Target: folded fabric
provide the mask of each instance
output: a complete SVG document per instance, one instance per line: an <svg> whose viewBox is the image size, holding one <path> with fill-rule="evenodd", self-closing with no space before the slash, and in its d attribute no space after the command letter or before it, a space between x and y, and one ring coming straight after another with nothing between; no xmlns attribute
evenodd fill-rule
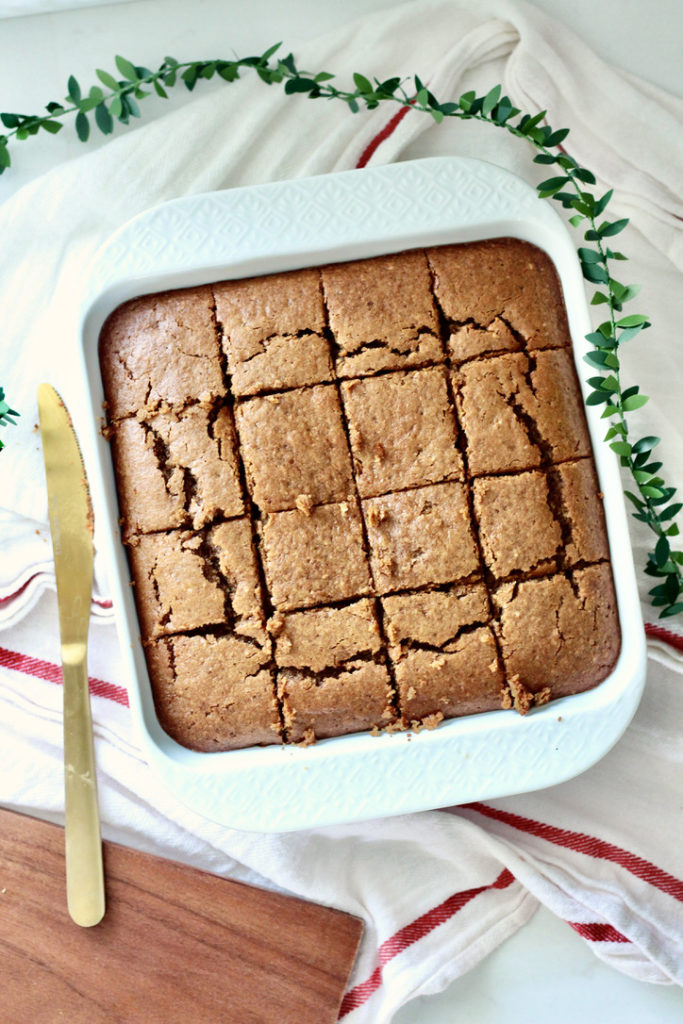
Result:
<svg viewBox="0 0 683 1024"><path fill-rule="evenodd" d="M274 886L360 914L367 922L366 937L342 1014L349 1021L384 1023L408 999L444 988L528 920L540 900L571 925L605 961L638 979L683 984L683 829L680 819L680 764L683 757L683 631L677 623L657 624L649 607L650 669L645 699L625 737L599 764L576 779L545 791L462 808L287 835L253 835L219 827L180 805L143 763L130 722L118 643L111 621L104 566L97 565L90 647L90 668L104 834L245 881ZM110 233L133 214L178 195L443 153L482 156L537 182L532 150L497 128L456 120L438 126L417 111L384 107L352 117L344 105L288 98L249 75L229 88L219 88L32 183L0 208L0 298L4 320L0 380L22 416L0 458L2 560L0 570L0 800L5 805L58 819L62 813L60 671L41 453L35 427L35 386L45 378L61 390L76 421L86 413L71 359L78 302L93 254ZM630 257L628 278L643 283L643 303L655 326L624 352L624 381L637 381L654 400L636 415L637 430L662 437L661 453L673 485L683 482L683 429L678 411L681 382L674 301L682 259L680 227L683 158L669 148L683 104L605 65L565 29L524 3L496 2L468 5L432 0L373 14L297 53L301 66L329 70L348 80L354 70L381 77L418 74L442 100L501 82L514 103L531 113L547 107L550 124L573 129L566 146L597 175L600 187L614 187L613 214L632 218L622 245ZM639 569L650 546L649 534L634 527L633 544ZM641 572L643 596L651 584Z"/></svg>

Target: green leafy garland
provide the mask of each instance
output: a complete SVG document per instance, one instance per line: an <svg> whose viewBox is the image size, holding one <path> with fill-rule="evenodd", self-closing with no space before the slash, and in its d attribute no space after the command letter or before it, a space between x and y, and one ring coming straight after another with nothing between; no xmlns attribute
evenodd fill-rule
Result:
<svg viewBox="0 0 683 1024"><path fill-rule="evenodd" d="M4 389L0 386L0 426L3 426L7 424L15 424L15 419L20 414L11 408L5 399L5 394ZM4 448L4 444L0 438L0 452Z"/></svg>
<svg viewBox="0 0 683 1024"><path fill-rule="evenodd" d="M293 55L271 61L280 43L254 58L182 62L168 56L155 72L117 56L115 62L119 77L99 69L96 73L100 83L85 93L73 75L68 80L68 93L63 102L49 102L44 115L0 113L7 134L0 135L0 174L10 166L9 140L22 141L44 130L54 135L63 128L62 119L74 113L77 136L83 143L90 137L91 119L103 135L112 134L116 120L124 124L141 115L137 102L154 93L167 99L167 90L181 81L190 92L198 82L218 76L229 83L239 79L242 69L252 69L268 85L283 83L285 93L344 101L353 113L377 108L381 102L392 102L430 115L438 124L448 117L487 122L531 143L538 149L534 162L555 167L557 173L537 186L539 198L552 198L574 212L569 221L576 228L583 224L585 242L593 244L577 248L585 280L598 285L591 304L605 306L607 319L586 337L592 348L583 358L598 374L588 378L587 404L604 406L602 418L609 422L605 438L633 479L636 492L625 491L636 519L646 524L657 538L644 571L659 580L649 593L662 618L683 612L683 551L672 549L670 539L680 533L674 520L683 505L672 500L676 492L660 474L662 463L652 457L660 439L649 435L631 441L626 415L649 401L636 385L621 389L619 347L651 325L644 314L622 315L623 306L639 292L638 285L624 285L611 275L611 264L628 258L610 247L610 241L627 226L628 220L601 220L613 194L611 190L598 198L587 188L596 184L595 176L560 148L570 130L555 130L543 123L547 112L521 116L498 84L483 97L468 91L456 101L440 103L416 76L408 83L395 76L382 82L354 73L354 90L340 89L332 83L335 76L326 72L310 73L297 69ZM18 414L9 408L0 389L0 426Z"/></svg>

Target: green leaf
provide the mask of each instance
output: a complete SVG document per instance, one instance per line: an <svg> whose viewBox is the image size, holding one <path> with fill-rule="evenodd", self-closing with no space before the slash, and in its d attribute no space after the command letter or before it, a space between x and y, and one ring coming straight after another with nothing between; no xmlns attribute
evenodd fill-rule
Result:
<svg viewBox="0 0 683 1024"><path fill-rule="evenodd" d="M615 441L610 444L610 447L617 455L627 457L631 455L631 445L624 441Z"/></svg>
<svg viewBox="0 0 683 1024"><path fill-rule="evenodd" d="M161 84L158 79L155 79L153 84L156 92L159 97L166 99L168 98L168 94Z"/></svg>
<svg viewBox="0 0 683 1024"><path fill-rule="evenodd" d="M543 110L534 115L524 115L520 121L519 126L519 130L524 134L529 135L535 128L545 117L547 113L547 110Z"/></svg>
<svg viewBox="0 0 683 1024"><path fill-rule="evenodd" d="M112 115L103 101L95 109L95 113L94 115L97 126L104 135L111 134L113 131L114 123Z"/></svg>
<svg viewBox="0 0 683 1024"><path fill-rule="evenodd" d="M357 73L353 73L353 80L356 87L362 94L371 93L374 91L371 83L364 75Z"/></svg>
<svg viewBox="0 0 683 1024"><path fill-rule="evenodd" d="M683 603L678 602L674 604L663 610L660 614L660 618L671 617L680 613L683 612Z"/></svg>
<svg viewBox="0 0 683 1024"><path fill-rule="evenodd" d="M635 297L641 291L641 286L637 284L631 285L623 285L611 279L610 283L613 295L620 306Z"/></svg>
<svg viewBox="0 0 683 1024"><path fill-rule="evenodd" d="M649 322L646 321L644 324L640 324L630 328L623 329L619 335L619 343L621 344L629 341L634 337L642 330L650 326Z"/></svg>
<svg viewBox="0 0 683 1024"><path fill-rule="evenodd" d="M430 110L431 115L436 123L439 124L443 121L444 115L441 110L437 109Z"/></svg>
<svg viewBox="0 0 683 1024"><path fill-rule="evenodd" d="M356 100L351 97L347 102L348 106L352 113L358 113L359 109L359 106Z"/></svg>
<svg viewBox="0 0 683 1024"><path fill-rule="evenodd" d="M557 191L567 183L570 179L566 176L556 176L548 179L537 185L537 190L545 192Z"/></svg>
<svg viewBox="0 0 683 1024"><path fill-rule="evenodd" d="M461 95L458 101L460 108L466 112L469 112L477 94L471 90Z"/></svg>
<svg viewBox="0 0 683 1024"><path fill-rule="evenodd" d="M600 237L606 237L613 236L623 231L629 222L628 217L611 223L607 222L603 223L598 229Z"/></svg>
<svg viewBox="0 0 683 1024"><path fill-rule="evenodd" d="M428 105L429 97L428 91L425 87L417 91L415 102L420 106L424 106Z"/></svg>
<svg viewBox="0 0 683 1024"><path fill-rule="evenodd" d="M543 153L538 153L534 158L534 162L540 164L552 164L556 163L557 159L555 155Z"/></svg>
<svg viewBox="0 0 683 1024"><path fill-rule="evenodd" d="M648 497L656 499L662 497L662 493L660 489L649 485L643 485L641 488L641 493Z"/></svg>
<svg viewBox="0 0 683 1024"><path fill-rule="evenodd" d="M225 62L218 65L218 74L221 78L229 83L231 83L238 80L240 76L239 69L235 62ZM172 87L175 83L175 79L170 80L170 76L164 76L164 83L170 87Z"/></svg>
<svg viewBox="0 0 683 1024"><path fill-rule="evenodd" d="M80 102L81 98L81 89L79 84L75 77L71 75L68 80L67 88L69 97L77 106Z"/></svg>
<svg viewBox="0 0 683 1024"><path fill-rule="evenodd" d="M550 147L558 146L569 135L570 131L567 127L553 132L546 141L546 145Z"/></svg>
<svg viewBox="0 0 683 1024"><path fill-rule="evenodd" d="M602 264L592 263L588 264L581 262L583 277L590 282L607 284L609 280L609 276L605 268Z"/></svg>
<svg viewBox="0 0 683 1024"><path fill-rule="evenodd" d="M626 398L622 403L623 410L627 412L633 411L645 405L649 400L648 396L640 394L636 394Z"/></svg>
<svg viewBox="0 0 683 1024"><path fill-rule="evenodd" d="M504 96L499 102L492 115L493 120L499 125L505 125L509 118L519 113L519 109L512 106L508 98Z"/></svg>
<svg viewBox="0 0 683 1024"><path fill-rule="evenodd" d="M278 63L281 65L289 72L296 75L298 72L295 63L294 57L292 53L290 53Z"/></svg>
<svg viewBox="0 0 683 1024"><path fill-rule="evenodd" d="M608 396L605 392L599 391L593 391L586 397L586 404L590 406L604 404L608 401Z"/></svg>
<svg viewBox="0 0 683 1024"><path fill-rule="evenodd" d="M660 520L665 521L674 518L683 508L683 503L674 503L658 513Z"/></svg>
<svg viewBox="0 0 683 1024"><path fill-rule="evenodd" d="M110 112L114 118L120 118L123 112L123 106L122 102L121 97L117 95L111 101L109 107Z"/></svg>
<svg viewBox="0 0 683 1024"><path fill-rule="evenodd" d="M642 327L648 323L647 317L637 314L631 314L617 321L616 326L621 328Z"/></svg>
<svg viewBox="0 0 683 1024"><path fill-rule="evenodd" d="M78 137L80 141L85 142L88 140L90 132L90 125L86 114L81 111L77 114L75 121L75 126Z"/></svg>
<svg viewBox="0 0 683 1024"><path fill-rule="evenodd" d="M296 77L298 78L289 79L285 85L285 93L290 95L297 93L306 93L315 88L316 84L313 79Z"/></svg>
<svg viewBox="0 0 683 1024"><path fill-rule="evenodd" d="M79 110L84 113L88 113L92 111L97 106L99 101L94 99L90 97L85 97L80 100L79 106Z"/></svg>
<svg viewBox="0 0 683 1024"><path fill-rule="evenodd" d="M604 211L611 199L614 191L610 189L610 190L603 195L596 203L594 210L594 215L597 216L601 215Z"/></svg>
<svg viewBox="0 0 683 1024"><path fill-rule="evenodd" d="M582 214L577 214L568 219L574 228L579 226L579 224L586 218Z"/></svg>
<svg viewBox="0 0 683 1024"><path fill-rule="evenodd" d="M637 508L641 509L645 507L644 502L639 498L631 492L624 490L624 494Z"/></svg>
<svg viewBox="0 0 683 1024"><path fill-rule="evenodd" d="M282 43L278 42L267 49L261 56L260 60L265 63L269 60L272 55L281 47Z"/></svg>
<svg viewBox="0 0 683 1024"><path fill-rule="evenodd" d="M603 369L606 364L606 360L609 354L601 350L587 353L583 356L583 360L592 366L599 369Z"/></svg>
<svg viewBox="0 0 683 1024"><path fill-rule="evenodd" d="M47 119L41 122L41 127L45 130L54 135L58 133L63 128L63 124L57 121Z"/></svg>
<svg viewBox="0 0 683 1024"><path fill-rule="evenodd" d="M501 94L501 86L499 83L489 91L484 98L482 108L482 112L485 117L488 117L500 98Z"/></svg>
<svg viewBox="0 0 683 1024"><path fill-rule="evenodd" d="M139 79L135 66L131 62L119 55L115 56L115 63L117 68L124 78L131 82L137 82Z"/></svg>
<svg viewBox="0 0 683 1024"><path fill-rule="evenodd" d="M21 116L14 113L3 112L5 113L0 113L0 120L6 128L13 129L19 125L21 121Z"/></svg>
<svg viewBox="0 0 683 1024"><path fill-rule="evenodd" d="M600 262L602 258L600 253L595 250L583 247L579 247L577 251L582 262L589 263L593 263Z"/></svg>
<svg viewBox="0 0 683 1024"><path fill-rule="evenodd" d="M181 78L189 91L193 91L199 74L199 64L192 64L181 74Z"/></svg>
<svg viewBox="0 0 683 1024"><path fill-rule="evenodd" d="M669 559L670 549L670 545L668 539L662 535L659 539L656 545L654 553L656 563L660 567L664 567Z"/></svg>
<svg viewBox="0 0 683 1024"><path fill-rule="evenodd" d="M314 77L314 81L317 83L322 83L334 79L335 75L330 73L324 72L318 72ZM400 79L395 79L398 85L400 83ZM382 86L383 91L390 91L383 88Z"/></svg>
<svg viewBox="0 0 683 1024"><path fill-rule="evenodd" d="M585 168L577 167L574 172L574 177L578 178L581 181L590 184L596 184L596 179L593 173Z"/></svg>
<svg viewBox="0 0 683 1024"><path fill-rule="evenodd" d="M138 104L129 92L122 97L124 105L133 117L140 117L140 112Z"/></svg>
<svg viewBox="0 0 683 1024"><path fill-rule="evenodd" d="M655 436L645 436L637 441L633 446L633 451L638 454L650 451L660 443L661 439Z"/></svg>

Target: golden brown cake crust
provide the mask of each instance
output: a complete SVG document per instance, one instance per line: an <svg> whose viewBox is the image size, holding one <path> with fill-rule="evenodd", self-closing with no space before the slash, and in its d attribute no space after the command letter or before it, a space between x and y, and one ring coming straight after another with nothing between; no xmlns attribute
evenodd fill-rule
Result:
<svg viewBox="0 0 683 1024"><path fill-rule="evenodd" d="M523 687L533 694L546 687L550 687L550 696L556 698L589 689L605 678L614 666L620 647L619 633L615 628L615 596L609 565L597 564L566 574L502 585L494 597L499 610L497 629L502 656L508 678L516 677Z"/></svg>
<svg viewBox="0 0 683 1024"><path fill-rule="evenodd" d="M448 393L447 376L444 368L436 367L416 371L391 373L377 377L345 382L340 386L349 428L349 437L353 453L358 490L362 497L369 497L445 480L463 480L462 458L457 448L457 426Z"/></svg>
<svg viewBox="0 0 683 1024"><path fill-rule="evenodd" d="M134 299L115 310L104 325L100 339L100 360L109 416L113 421L128 416L142 416L165 406L182 408L193 401L211 402L225 391L213 311L213 298L211 288L199 287Z"/></svg>
<svg viewBox="0 0 683 1024"><path fill-rule="evenodd" d="M375 662L358 661L347 663L342 672L314 675L289 669L282 670L278 676L278 696L282 703L286 739L291 742L302 742L308 736L321 739L346 733L387 727L396 719L392 704L393 689L386 666Z"/></svg>
<svg viewBox="0 0 683 1024"><path fill-rule="evenodd" d="M254 504L265 513L298 508L297 497L308 494L312 505L342 501L354 492L350 459L343 427L338 393L334 387L317 386L254 399L240 403L236 416L244 465Z"/></svg>
<svg viewBox="0 0 683 1024"><path fill-rule="evenodd" d="M495 578L500 579L516 574L540 575L555 571L562 543L562 529L550 506L548 482L544 473L533 470L513 475L504 475L480 478L473 481L474 512L479 528L479 538L484 561L488 570Z"/></svg>
<svg viewBox="0 0 683 1024"><path fill-rule="evenodd" d="M325 319L319 274L314 269L272 275L268 277L224 282L214 286L217 319L221 326L221 343L227 357L233 395L255 394L265 390L297 387L332 379L332 363L328 340L324 337Z"/></svg>
<svg viewBox="0 0 683 1024"><path fill-rule="evenodd" d="M359 730L432 728L444 719L510 707L524 714L546 701L597 685L617 661L620 639L603 513L558 278L546 254L523 241L500 239L401 253L133 299L111 315L100 336L100 357L121 513L151 684L161 725L180 743L204 751L280 742L306 743Z"/></svg>
<svg viewBox="0 0 683 1024"><path fill-rule="evenodd" d="M300 510L277 512L266 516L262 525L262 546L265 572L273 605L283 611L339 601L370 593L371 587L370 575L364 551L362 522L357 504L344 503L320 506L307 513Z"/></svg>
<svg viewBox="0 0 683 1024"><path fill-rule="evenodd" d="M206 636L173 636L156 641L146 649L157 713L165 730L181 744L203 751L227 750L248 745L280 742L281 720L272 674L268 667L268 653L240 638Z"/></svg>
<svg viewBox="0 0 683 1024"><path fill-rule="evenodd" d="M480 563L469 519L465 486L453 481L364 500L363 506L370 547L370 560L376 591L382 593L466 579L479 571Z"/></svg>
<svg viewBox="0 0 683 1024"><path fill-rule="evenodd" d="M213 410L199 404L185 408L181 416L173 412L160 413L142 421L132 417L121 421L114 433L112 445L122 507L131 515L123 524L124 540L140 534L186 526L200 529L219 516L234 517L244 513L245 507L240 485L232 419L228 409L220 406Z"/></svg>
<svg viewBox="0 0 683 1024"><path fill-rule="evenodd" d="M453 325L469 324L488 329L496 322L509 325L517 335L522 336L524 345L529 350L569 346L569 333L559 278L548 256L535 246L517 239L495 239L458 246L446 246L428 251L428 258L434 277L435 296L446 319ZM500 347L493 333L491 348L478 351L497 351Z"/></svg>
<svg viewBox="0 0 683 1024"><path fill-rule="evenodd" d="M377 619L374 600L362 599L340 607L326 607L285 614L276 614L268 625L274 637L276 665L282 668L306 669L318 673L331 668L335 669L348 661L379 654L382 648L382 637Z"/></svg>
<svg viewBox="0 0 683 1024"><path fill-rule="evenodd" d="M437 312L432 294L429 269L424 252L415 251L407 253L322 267L322 281L330 329L335 340L337 376L347 378L443 360L443 350L439 335Z"/></svg>

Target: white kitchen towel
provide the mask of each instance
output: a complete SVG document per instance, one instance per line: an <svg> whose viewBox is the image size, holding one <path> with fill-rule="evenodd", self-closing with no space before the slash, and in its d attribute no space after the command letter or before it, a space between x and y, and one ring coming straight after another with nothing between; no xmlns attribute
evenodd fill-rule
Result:
<svg viewBox="0 0 683 1024"><path fill-rule="evenodd" d="M369 927L343 1012L348 1021L386 1022L404 1001L439 989L480 960L530 916L539 899L571 924L601 957L636 978L683 984L683 832L680 817L680 766L683 759L683 631L675 622L657 623L646 604L652 655L646 695L634 722L616 748L582 777L546 791L456 810L282 836L261 836L220 829L179 805L143 764L130 724L118 645L108 614L106 576L98 562L90 663L104 833L236 878L274 885L363 915ZM343 105L290 97L250 77L189 100L185 107L127 134L30 184L0 209L0 302L4 320L0 380L22 419L3 433L8 448L0 455L1 519L0 596L0 803L60 819L62 808L58 645L46 537L46 506L35 410L35 385L44 378L60 388L77 421L84 405L68 359L77 304L91 258L101 242L131 215L178 195L441 153L483 156L537 182L532 150L500 129L455 121L436 126L424 114L385 107L353 117ZM597 174L600 188L615 187L614 213L633 220L620 245L629 254L628 279L643 283L641 306L654 326L624 353L624 380L638 381L653 401L637 414L637 429L662 437L661 451L673 485L683 481L680 359L677 352L682 156L672 148L683 104L603 64L564 28L523 3L496 2L468 5L432 0L373 14L301 49L299 66L332 71L348 82L354 70L380 78L417 73L442 100L501 81L513 102L531 113L547 107L550 124L573 129L566 147ZM647 533L634 529L633 542L639 569L651 542ZM651 583L641 572L643 595Z"/></svg>

